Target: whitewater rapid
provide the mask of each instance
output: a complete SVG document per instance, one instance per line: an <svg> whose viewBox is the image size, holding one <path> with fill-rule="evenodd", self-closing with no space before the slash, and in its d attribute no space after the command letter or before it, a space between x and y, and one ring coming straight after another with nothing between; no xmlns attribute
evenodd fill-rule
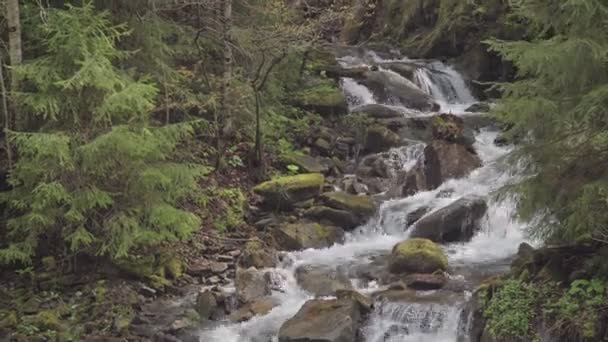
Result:
<svg viewBox="0 0 608 342"><path fill-rule="evenodd" d="M465 178L447 181L435 190L420 192L412 196L383 202L374 218L346 236L344 243L321 249L312 249L284 254L280 266L269 270L280 283L280 289L271 294L280 304L267 314L242 323L221 322L216 326L200 330L200 342L257 342L278 341L277 333L281 325L295 314L306 301L314 297L300 288L295 279L295 269L304 265L350 268L368 263L371 257L388 254L395 244L407 238L406 222L408 214L420 208L429 208L430 212L444 207L465 196L478 196L486 198L489 208L482 222L482 229L470 242L448 244L443 247L448 257L452 275L475 285L476 277L483 277L485 269L490 273L507 266L509 258L515 254L520 243L526 241L524 232L526 225L513 219L514 201L509 198L496 199L494 194L505 185L518 180L518 175L505 165L505 158L511 151L511 147L498 147L493 143L498 132L483 130L476 133L474 147L484 164ZM461 311L471 292L466 290L459 294L447 296L445 301L377 302L361 332L365 342L454 342L458 340ZM400 62L415 63L420 66L414 73L413 80L406 80L433 97L440 104L441 111L465 116L464 109L476 102L463 79L454 69L439 62L414 61L406 59L384 60L371 53L363 57L350 56L339 60L343 66L350 67L372 63ZM346 78L340 82L352 109L362 105L378 103L371 91L354 80ZM389 151L394 157L396 169L408 170L423 156L424 144L418 143ZM377 282L351 278L353 286L363 293L372 293L381 289ZM428 116L434 113L419 113ZM395 73L396 77L406 78Z"/></svg>

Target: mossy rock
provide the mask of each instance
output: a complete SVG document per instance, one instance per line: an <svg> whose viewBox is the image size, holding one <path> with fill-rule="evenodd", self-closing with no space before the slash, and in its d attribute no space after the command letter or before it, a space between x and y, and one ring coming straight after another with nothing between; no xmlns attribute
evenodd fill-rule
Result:
<svg viewBox="0 0 608 342"><path fill-rule="evenodd" d="M395 133L390 130L386 127L381 125L371 125L367 130L365 140L365 150L370 153L377 153L386 151L391 148L400 146L402 143L401 138Z"/></svg>
<svg viewBox="0 0 608 342"><path fill-rule="evenodd" d="M283 156L282 157L283 162L288 165L297 165L299 173L324 173L328 171L328 168L321 163L318 159L308 155L302 154L290 153Z"/></svg>
<svg viewBox="0 0 608 342"><path fill-rule="evenodd" d="M264 268L275 267L277 258L276 254L274 249L270 248L260 241L254 240L246 243L238 260L239 267L247 268L254 267L259 269Z"/></svg>
<svg viewBox="0 0 608 342"><path fill-rule="evenodd" d="M351 230L364 223L365 223L360 217L353 213L343 210L336 209L325 206L314 206L304 212L304 216L311 219L322 222L328 222L332 224L340 227L346 230Z"/></svg>
<svg viewBox="0 0 608 342"><path fill-rule="evenodd" d="M335 209L342 210L355 214L359 217L368 218L374 215L376 211L376 206L371 197L362 195L355 195L344 192L329 192L321 194L321 199L327 206Z"/></svg>
<svg viewBox="0 0 608 342"><path fill-rule="evenodd" d="M114 261L114 265L118 266L118 269L127 275L139 279L145 279L155 274L156 262L154 256L150 255L149 256L129 257L130 258L119 259Z"/></svg>
<svg viewBox="0 0 608 342"><path fill-rule="evenodd" d="M166 276L170 278L171 279L178 279L182 277L184 273L184 263L177 257L173 257L171 258L165 262L164 267Z"/></svg>
<svg viewBox="0 0 608 342"><path fill-rule="evenodd" d="M308 200L317 196L320 194L325 180L323 175L318 173L311 173L307 174L302 174L294 176L290 176L280 177L260 184L254 187L253 191L264 198L264 203L266 207L273 209L290 209L296 203Z"/></svg>
<svg viewBox="0 0 608 342"><path fill-rule="evenodd" d="M274 232L275 239L282 249L290 251L301 250L311 248L323 248L328 247L342 240L344 236L344 232L340 227L322 225L318 223L308 222L297 222L299 223L286 224L276 228Z"/></svg>
<svg viewBox="0 0 608 342"><path fill-rule="evenodd" d="M323 115L343 115L348 113L348 106L346 98L341 90L335 84L322 84L297 92L294 96L294 104L299 107Z"/></svg>
<svg viewBox="0 0 608 342"><path fill-rule="evenodd" d="M447 269L448 263L447 257L441 248L431 240L418 238L413 238L401 242L394 246L390 257L389 266L389 270L393 273L398 274L421 273L432 273L436 271L443 271Z"/></svg>

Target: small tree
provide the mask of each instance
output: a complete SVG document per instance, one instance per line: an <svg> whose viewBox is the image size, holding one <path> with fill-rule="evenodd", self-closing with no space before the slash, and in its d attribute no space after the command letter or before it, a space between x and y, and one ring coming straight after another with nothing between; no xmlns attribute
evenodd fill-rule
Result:
<svg viewBox="0 0 608 342"><path fill-rule="evenodd" d="M89 1L81 7L67 6L67 10L49 9L40 33L45 43L45 52L41 57L27 61L14 70L24 90L16 96L21 106L39 116L40 128L34 132L11 132L10 136L20 156L8 180L14 188L5 198L12 210L13 218L8 221L9 240L0 252L0 263L30 262L42 241L67 253L81 251L118 258L126 256L135 248L183 238L200 226L197 217L175 206L197 188L197 178L202 173L199 167L171 162L169 158L179 142L191 134L192 128L189 124L155 127L150 126L149 113L153 109L157 86L144 77L138 79L133 72L116 68L115 62L130 57L131 53L117 49L115 44L129 32L124 25L112 26L106 12L97 13Z"/></svg>

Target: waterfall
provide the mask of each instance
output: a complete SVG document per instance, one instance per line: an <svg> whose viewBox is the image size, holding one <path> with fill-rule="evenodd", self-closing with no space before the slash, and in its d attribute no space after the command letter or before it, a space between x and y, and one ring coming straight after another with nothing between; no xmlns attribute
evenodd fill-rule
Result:
<svg viewBox="0 0 608 342"><path fill-rule="evenodd" d="M469 287L459 293L447 291L417 291L415 299L397 301L377 300L373 311L361 329L364 342L457 342L464 338L459 328L463 309L471 291L484 275L499 272L508 266L507 259L515 254L519 244L526 240L523 231L526 225L511 218L516 206L513 199L495 199L491 196L503 186L518 180L518 176L506 171L503 160L511 151L511 147L497 147L493 142L498 133L483 129L476 133L474 147L484 165L465 178L448 180L435 190L418 192L412 196L383 201L375 218L347 235L344 242L327 248L285 253L281 266L271 270L281 279L281 291L274 291L273 296L280 304L268 314L242 323L222 323L218 326L204 327L200 333L200 341L217 342L278 341L277 333L282 323L294 316L301 306L312 297L298 286L294 274L298 267L305 265L353 268L368 265L370 257L387 255L395 244L408 237L407 223L409 215L420 209L431 211L442 208L465 196L478 196L486 198L489 208L483 220L482 230L469 242L444 245L454 279L460 279ZM439 62L416 61L417 67L410 80L401 74L382 68L382 72L418 88L439 103L444 111L462 114L463 109L475 101L462 76L451 67ZM390 174L394 177L400 172L410 170L423 156L425 143L416 143L388 150ZM344 78L340 83L351 108L368 104L379 104L372 91L354 79ZM365 58L353 56L341 58L340 63L345 67L366 65L370 59L375 63L387 62L375 54L369 52ZM377 282L353 278L351 282L361 293L372 293L379 290ZM405 112L413 112L408 108L400 107ZM423 116L433 113L419 113Z"/></svg>

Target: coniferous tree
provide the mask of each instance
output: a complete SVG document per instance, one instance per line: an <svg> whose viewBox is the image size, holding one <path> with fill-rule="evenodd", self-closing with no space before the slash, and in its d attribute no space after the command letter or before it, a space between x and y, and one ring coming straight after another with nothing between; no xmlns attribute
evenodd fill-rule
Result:
<svg viewBox="0 0 608 342"><path fill-rule="evenodd" d="M156 127L150 125L150 115L158 91L156 85L144 77L138 77L134 70L122 70L116 66L119 61L133 57L133 53L117 49L116 43L130 32L124 25L112 25L107 12L97 12L89 1L81 7L68 6L64 9L50 9L39 33L45 44L45 51L40 57L26 61L15 70L23 90L18 93L17 99L22 107L38 116L38 129L30 132L11 132L10 136L20 156L8 179L14 189L3 198L10 206L13 218L8 221L9 240L0 251L0 263L30 262L43 242L65 254L81 251L118 258L127 256L132 249L183 238L199 227L199 218L175 206L197 189L197 179L201 172L199 167L172 162L170 158L178 143L191 134L192 125L184 124Z"/></svg>
<svg viewBox="0 0 608 342"><path fill-rule="evenodd" d="M602 0L521 0L512 2L514 11L535 29L535 38L529 41L490 41L491 47L516 66L518 71L516 82L500 85L505 97L496 111L507 121L514 124L513 134L526 134L526 139L523 150L531 159L533 176L525 180L520 187L522 196L519 210L525 218L537 218L540 223L533 232L542 237L566 240L602 236L608 224L608 96L608 3Z"/></svg>

